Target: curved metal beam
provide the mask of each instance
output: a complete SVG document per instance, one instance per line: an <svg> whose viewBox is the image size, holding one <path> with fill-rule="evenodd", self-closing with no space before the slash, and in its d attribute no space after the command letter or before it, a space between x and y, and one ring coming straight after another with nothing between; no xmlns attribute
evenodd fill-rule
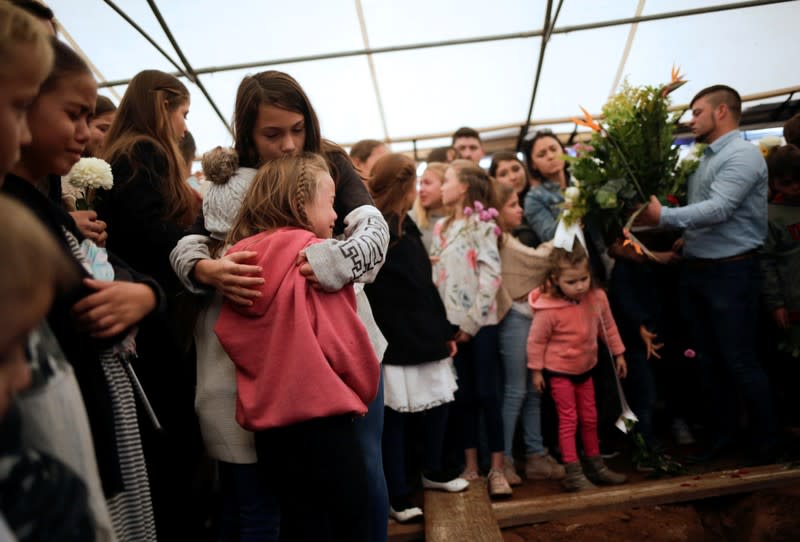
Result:
<svg viewBox="0 0 800 542"><path fill-rule="evenodd" d="M154 0L146 0L170 42L184 65L188 73L187 77L198 87L205 97L231 135L233 135L232 128L221 112L192 67L182 51L156 4Z"/></svg>
<svg viewBox="0 0 800 542"><path fill-rule="evenodd" d="M171 57L160 45L131 18L119 7L111 0L104 0L105 3L119 15L143 37L171 64L178 70L177 75L183 76L189 78L180 65L175 61ZM119 83L113 81L110 82L106 82L101 86L115 86ZM127 80L124 84L126 84L131 80ZM115 83L113 84L105 84L105 83Z"/></svg>
<svg viewBox="0 0 800 542"><path fill-rule="evenodd" d="M543 28L543 35L541 39L540 50L531 97L525 123L520 128L516 146L517 151L521 150L522 142L527 134L537 93L543 66L545 51L550 38L558 16L564 1L560 0L554 15L551 20L552 0L548 0L545 12L545 18Z"/></svg>
<svg viewBox="0 0 800 542"><path fill-rule="evenodd" d="M282 64L289 64L365 55L370 55L422 49L517 39L523 39L544 36L544 29L540 30L468 38L394 46L309 55L212 67L200 68L193 71L195 75L265 67ZM727 4L624 18L554 28L550 34L559 34L653 21L754 7L760 7L775 4L794 2L799 0L752 0ZM130 78L105 82L102 86L117 86L129 83ZM179 72L174 75L184 75Z"/></svg>
<svg viewBox="0 0 800 542"><path fill-rule="evenodd" d="M800 85L787 87L742 96L742 103L787 95L794 93L800 93ZM407 143L415 141L420 142L427 140L434 139L449 138L452 134L451 130L450 132L444 132L424 134L419 134L411 136L392 137L388 143ZM506 130L518 130L522 122L511 123L480 127L473 127L482 134L485 132L496 132ZM556 118L540 119L530 122L530 126L541 126L572 123L572 117L560 117ZM678 111L689 109L689 104L678 104L670 107L668 111ZM603 120L603 114L593 114L594 120ZM339 143L345 147L351 146L354 142Z"/></svg>
<svg viewBox="0 0 800 542"><path fill-rule="evenodd" d="M372 55L367 55L367 60L373 88L376 98L381 124L383 131L383 141L388 140L389 135L385 112L382 97L378 83L377 76ZM355 0L356 8L363 41L366 48L369 49L369 40L366 23L361 3L361 0Z"/></svg>
<svg viewBox="0 0 800 542"><path fill-rule="evenodd" d="M609 93L609 98L614 95L621 81L625 67L630 54L635 36L638 29L638 23L634 23L630 27L623 52ZM636 16L641 15L645 5L645 0L639 0L636 11Z"/></svg>

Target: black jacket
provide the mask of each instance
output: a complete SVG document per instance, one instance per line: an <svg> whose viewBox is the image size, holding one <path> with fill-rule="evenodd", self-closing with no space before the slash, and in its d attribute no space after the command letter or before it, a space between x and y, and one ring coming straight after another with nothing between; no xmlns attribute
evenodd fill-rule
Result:
<svg viewBox="0 0 800 542"><path fill-rule="evenodd" d="M108 247L136 269L153 277L165 291L167 302L167 318L160 321L151 320L140 325L137 340L138 359L134 364L143 387L168 436L183 444L198 445L199 435L193 404L196 368L191 336L191 316L185 303L193 297L186 292L170 264L169 255L183 234L184 227L175 220L164 219L163 185L168 181L169 169L165 150L153 140L143 139L133 145L129 155L119 157L110 163L114 176L114 187L99 194L98 217L107 223ZM151 434L148 422L143 422L142 437L147 448Z"/></svg>
<svg viewBox="0 0 800 542"><path fill-rule="evenodd" d="M398 235L398 217L388 216L387 221L390 231L390 242L385 263L374 283L366 285L365 291L369 299L375 320L388 342L388 346L382 363L397 365L414 365L446 358L449 354L446 342L453 338L454 332L447 319L446 311L433 281L431 263L421 239L421 233L413 221L406 215L402 225L402 236Z"/></svg>
<svg viewBox="0 0 800 542"><path fill-rule="evenodd" d="M111 399L99 358L101 352L112 345L117 340L100 340L76 329L71 309L76 302L92 292L85 286L81 285L73 291L64 293L57 296L48 314L47 319L67 359L74 368L88 414L99 470L105 493L110 496L123 489L117 455ZM80 243L84 238L70 215L23 178L8 174L2 189L5 194L16 199L34 213L64 249L69 258L79 271L81 277L88 277L88 273L73 257L62 231L62 227L69 231ZM124 262L109 252L109 261L114 268L116 277L124 276L135 282L144 283L151 287L156 294L158 305L155 316L162 315L166 306L164 293L155 281L133 270ZM60 183L60 178L56 177L50 181Z"/></svg>

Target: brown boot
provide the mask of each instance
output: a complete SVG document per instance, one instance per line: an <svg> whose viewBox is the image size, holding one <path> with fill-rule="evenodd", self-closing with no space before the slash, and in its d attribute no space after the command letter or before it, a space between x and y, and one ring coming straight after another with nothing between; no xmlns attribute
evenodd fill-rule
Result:
<svg viewBox="0 0 800 542"><path fill-rule="evenodd" d="M559 480L564 478L566 474L564 466L559 463L546 451L541 454L532 454L527 456L525 471L527 479L532 480L552 479Z"/></svg>
<svg viewBox="0 0 800 542"><path fill-rule="evenodd" d="M589 481L585 476L580 462L574 462L565 464L566 475L561 483L565 490L569 492L576 492L588 489L593 489L597 487Z"/></svg>
<svg viewBox="0 0 800 542"><path fill-rule="evenodd" d="M602 456L597 456L595 457L587 458L588 467L586 473L589 479L596 484L613 485L627 483L627 476L623 474L612 471L604 464Z"/></svg>
<svg viewBox="0 0 800 542"><path fill-rule="evenodd" d="M514 458L506 456L504 458L504 464L503 473L506 479L511 486L518 486L522 484L522 480L516 471L514 463Z"/></svg>

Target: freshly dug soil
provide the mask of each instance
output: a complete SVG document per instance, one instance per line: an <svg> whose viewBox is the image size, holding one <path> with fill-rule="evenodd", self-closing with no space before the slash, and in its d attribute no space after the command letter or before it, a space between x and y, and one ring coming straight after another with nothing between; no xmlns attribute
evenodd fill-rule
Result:
<svg viewBox="0 0 800 542"><path fill-rule="evenodd" d="M668 505L578 516L552 522L509 529L503 532L505 542L573 542L646 540L656 542L719 542L728 541L757 542L800 541L800 485L786 488L749 494L716 498L679 505Z"/></svg>

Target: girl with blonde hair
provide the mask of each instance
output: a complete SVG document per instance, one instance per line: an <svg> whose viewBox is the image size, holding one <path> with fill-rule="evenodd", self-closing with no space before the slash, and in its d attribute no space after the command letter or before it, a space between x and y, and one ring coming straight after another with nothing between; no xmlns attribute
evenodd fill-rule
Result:
<svg viewBox="0 0 800 542"><path fill-rule="evenodd" d="M478 426L480 419L485 421L492 466L488 475L488 488L491 497L507 497L512 493L504 474L503 431L497 384L498 316L496 298L501 282L498 240L500 229L495 223L494 194L491 177L469 160L454 160L447 169L442 189L442 203L450 208L449 216L438 221L434 229L431 255L436 258L433 268L433 278L446 309L448 319L456 331L453 337L460 348L455 360L459 388L456 394L456 411L460 416L465 465L462 477L468 480L478 479Z"/></svg>
<svg viewBox="0 0 800 542"><path fill-rule="evenodd" d="M20 9L5 2L0 4L0 66L0 154L0 185L2 178L20 157L20 146L30 142L31 135L27 123L26 110L37 94L40 86L50 72L53 62L53 54L49 38L35 19Z"/></svg>
<svg viewBox="0 0 800 542"><path fill-rule="evenodd" d="M441 197L441 189L447 164L440 162L429 162L419 182L418 196L409 215L414 220L422 235L422 240L426 250L430 249L432 238L432 232L436 221L445 216L445 211Z"/></svg>
<svg viewBox="0 0 800 542"><path fill-rule="evenodd" d="M296 263L299 251L332 237L337 215L333 208L335 186L325 162L319 155L304 153L267 162L255 176L227 239L232 251L247 250L255 253L255 263L264 269L258 299L248 307L225 302L213 331L236 367L237 392L236 419L241 426L255 433L255 444L262 476L277 491L282 513L294 518L303 514L307 521L283 526L281 536L289 540L329 540L354 542L370 540L369 531L367 472L352 420L365 414L378 389L379 365L366 330L357 313L354 288L351 284L335 292L321 292L302 276Z"/></svg>
<svg viewBox="0 0 800 542"><path fill-rule="evenodd" d="M597 364L599 336L614 355L615 369L621 379L627 375L627 366L623 355L625 351L604 290L594 287L587 253L581 242L576 242L571 252L559 247L552 250L547 278L542 287L534 289L529 296L529 303L534 314L527 345L528 366L532 371L532 384L540 394L549 388L557 409L559 442L566 473L561 483L566 491L578 491L594 488L594 484L620 484L627 481L627 476L610 470L601 457L597 429L597 413L591 369ZM585 474L578 456L576 438L579 433L588 467Z"/></svg>

